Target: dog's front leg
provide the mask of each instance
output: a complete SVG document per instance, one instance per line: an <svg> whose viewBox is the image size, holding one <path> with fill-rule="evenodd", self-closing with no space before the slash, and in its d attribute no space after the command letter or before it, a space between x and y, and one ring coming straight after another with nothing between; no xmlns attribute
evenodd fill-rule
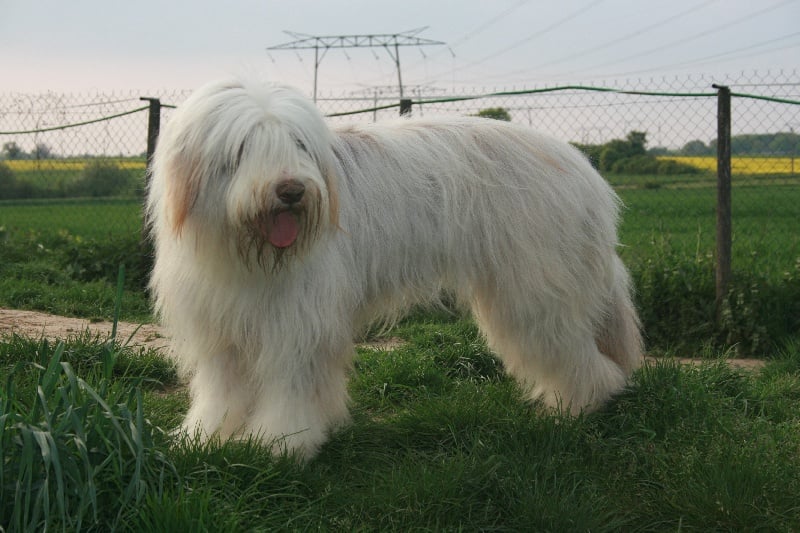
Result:
<svg viewBox="0 0 800 533"><path fill-rule="evenodd" d="M295 454L304 460L313 457L332 431L349 421L347 383L347 372L350 367L353 351L352 341L341 339L336 343L329 340L312 345L308 343L293 353L263 353L256 357L255 381L257 381L254 398L245 423L247 430L271 445L274 452ZM268 352L273 346L268 346L263 349Z"/></svg>

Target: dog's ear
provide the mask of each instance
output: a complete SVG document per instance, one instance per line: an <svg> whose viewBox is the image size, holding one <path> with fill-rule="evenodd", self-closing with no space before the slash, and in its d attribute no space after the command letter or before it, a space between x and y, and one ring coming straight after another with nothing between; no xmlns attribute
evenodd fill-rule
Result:
<svg viewBox="0 0 800 533"><path fill-rule="evenodd" d="M180 151L171 156L166 165L167 186L166 191L166 206L173 231L176 235L180 235L187 218L199 195L202 177L200 160L194 158L190 158L184 152Z"/></svg>

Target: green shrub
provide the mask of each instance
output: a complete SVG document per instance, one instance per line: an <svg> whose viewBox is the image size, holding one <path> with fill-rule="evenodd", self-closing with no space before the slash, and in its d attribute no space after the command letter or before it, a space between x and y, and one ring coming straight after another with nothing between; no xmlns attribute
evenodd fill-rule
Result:
<svg viewBox="0 0 800 533"><path fill-rule="evenodd" d="M28 183L20 181L8 165L0 161L0 200L15 199L29 198L33 196L33 187Z"/></svg>
<svg viewBox="0 0 800 533"><path fill-rule="evenodd" d="M54 247L61 267L72 279L89 282L94 281L115 282L119 266L124 264L126 273L125 283L127 289L145 292L153 260L152 245L136 234L111 238L100 241L93 239L84 239L63 232L58 238L60 242Z"/></svg>
<svg viewBox="0 0 800 533"><path fill-rule="evenodd" d="M117 196L130 193L135 185L130 172L121 168L114 163L98 160L87 164L81 176L72 186L68 196L87 197L98 197Z"/></svg>
<svg viewBox="0 0 800 533"><path fill-rule="evenodd" d="M638 155L628 158L620 159L614 162L608 170L615 173L642 174L657 174L659 161L654 157L647 155Z"/></svg>
<svg viewBox="0 0 800 533"><path fill-rule="evenodd" d="M633 157L616 160L610 168L605 169L615 173L628 174L636 174L659 175L696 174L701 171L693 166L672 160L660 160L651 155L638 155Z"/></svg>
<svg viewBox="0 0 800 533"><path fill-rule="evenodd" d="M509 113L506 108L500 107L493 107L480 110L475 116L480 117L487 118L504 121L511 121L511 117Z"/></svg>
<svg viewBox="0 0 800 533"><path fill-rule="evenodd" d="M636 292L637 305L649 348L660 350L694 352L703 346L732 350L739 356L761 355L772 352L784 342L800 331L800 263L791 272L787 272L782 280L770 280L765 276L747 271L735 271L719 317L717 317L713 259L709 257L688 258L669 253L664 257L648 261L631 269Z"/></svg>

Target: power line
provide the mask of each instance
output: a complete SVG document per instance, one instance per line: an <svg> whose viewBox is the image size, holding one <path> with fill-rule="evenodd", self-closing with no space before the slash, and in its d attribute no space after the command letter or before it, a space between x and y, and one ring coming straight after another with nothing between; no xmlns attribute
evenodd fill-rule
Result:
<svg viewBox="0 0 800 533"><path fill-rule="evenodd" d="M629 40L642 34L663 26L702 9L711 4L720 0L709 0L701 4L697 5L652 24L613 40L607 42L560 58L535 65L527 68L526 71L537 69L554 64L561 63L579 57L584 57L606 49L612 46ZM509 74L513 75L524 71L517 71Z"/></svg>
<svg viewBox="0 0 800 533"><path fill-rule="evenodd" d="M498 22L525 4L530 2L530 0L521 0L484 23L475 29L469 31L450 45L451 48L455 47L471 39L477 35Z"/></svg>
<svg viewBox="0 0 800 533"><path fill-rule="evenodd" d="M495 52L483 58L453 69L453 72L466 69L480 64L521 46L561 26L582 15L587 11L602 3L605 0L593 0L592 2L574 11L546 27Z"/></svg>
<svg viewBox="0 0 800 533"><path fill-rule="evenodd" d="M455 58L455 53L453 49L476 36L497 23L524 5L532 0L520 0L520 1L504 10L487 21L467 32L450 44L447 48ZM426 60L434 58L443 52L435 52L429 56L425 58ZM411 69L415 68L421 63L419 61L411 65Z"/></svg>
<svg viewBox="0 0 800 533"><path fill-rule="evenodd" d="M655 52L670 48L676 45L681 45L719 32L762 15L779 8L796 0L785 0L765 8L751 13L722 25L716 26L712 29L700 32L650 49L615 60L598 65L593 66L594 69L600 68L624 62L633 59L649 55ZM575 72L569 72L568 75Z"/></svg>
<svg viewBox="0 0 800 533"><path fill-rule="evenodd" d="M687 61L654 67L646 69L615 74L614 76L620 76L644 73L672 69L678 67L707 64L716 60L728 61L747 57L751 57L796 47L800 47L800 43L796 43L774 47L763 50L754 50L757 48L793 37L800 36L800 32L796 32L784 36L728 51L698 58ZM741 52L751 52L739 55L735 55Z"/></svg>

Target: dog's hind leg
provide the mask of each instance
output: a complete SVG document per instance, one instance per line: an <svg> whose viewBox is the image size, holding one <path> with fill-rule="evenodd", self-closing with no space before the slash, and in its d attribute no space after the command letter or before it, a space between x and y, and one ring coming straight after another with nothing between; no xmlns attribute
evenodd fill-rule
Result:
<svg viewBox="0 0 800 533"><path fill-rule="evenodd" d="M628 273L620 258L614 257L614 282L609 309L599 327L595 338L600 351L623 368L626 372L630 373L641 365L643 354L643 344L639 319L631 297L630 278Z"/></svg>
<svg viewBox="0 0 800 533"><path fill-rule="evenodd" d="M598 350L591 324L576 318L571 310L553 300L537 306L535 300L527 300L524 295L518 293L513 301L485 295L474 300L473 311L479 326L486 337L489 346L502 360L508 373L517 379L531 400L540 399L548 406L572 413L595 409L626 385L626 371Z"/></svg>

